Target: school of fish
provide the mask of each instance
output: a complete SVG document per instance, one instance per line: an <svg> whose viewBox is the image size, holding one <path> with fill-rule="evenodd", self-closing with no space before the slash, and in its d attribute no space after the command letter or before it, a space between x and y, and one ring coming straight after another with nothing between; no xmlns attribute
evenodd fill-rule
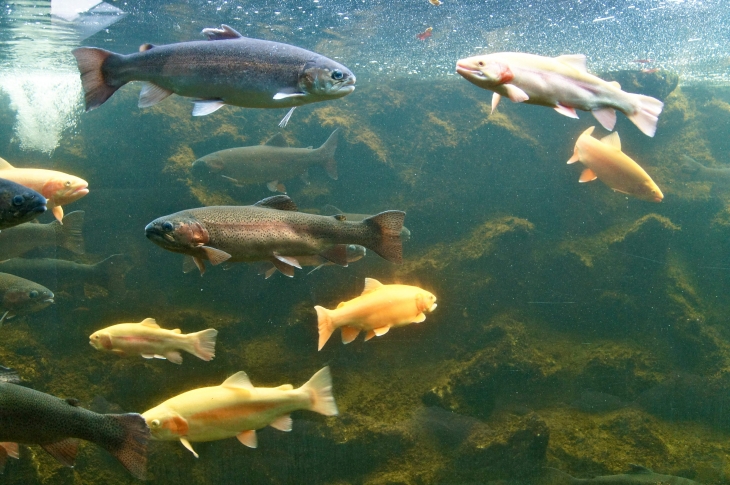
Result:
<svg viewBox="0 0 730 485"><path fill-rule="evenodd" d="M254 449L258 443L256 431L268 426L284 431L292 431L291 412L303 410L334 417L338 414L329 367L324 367L301 386L254 387L244 371L235 373L219 385L196 388L168 398L141 414L100 414L84 409L73 397L59 398L28 388L12 372L0 372L0 468L8 458L22 459L18 444L39 445L65 466L74 464L79 439L93 442L113 455L133 476L144 480L148 439L179 442L197 458L193 443L233 438ZM150 108L173 94L193 99L193 116L209 115L226 105L250 108L290 108L279 126L285 127L295 107L338 99L353 93L357 78L347 67L318 53L287 44L245 37L227 25L202 30L205 40L159 45L144 43L136 53L119 54L95 47L80 47L73 50L82 82L86 111L98 108L128 82L141 81L138 107ZM345 213L332 206L325 209L325 215L302 212L287 195L276 195L247 206L216 206L188 208L157 217L145 227L145 236L162 249L185 256L184 271L194 268L205 274L207 264L258 263L267 279L276 271L291 277L304 266L348 265L363 258L368 250L395 264L403 262L403 244L412 234L403 225L406 213L389 209L372 215ZM92 265L63 259L21 257L35 248L58 247L77 255L84 253L83 210L65 214L63 209L89 193L88 183L77 176L33 166L19 168L0 158L0 326L13 317L38 312L55 302L52 288L80 283L119 288L126 264L123 255L112 255ZM577 118L576 110L588 111L609 131L615 127L617 110L625 114L645 135L654 136L664 103L652 97L625 92L617 83L603 80L587 71L585 55L564 55L554 58L524 53L500 52L459 59L455 71L470 83L493 92L492 111L504 96L512 101L549 107L568 117ZM336 128L319 148L294 148L280 132L258 146L228 147L201 156L190 165L195 183L266 184L269 191L287 193L283 182L299 177L307 184L309 168L319 165L333 181L339 179L335 155L339 132ZM319 352L338 328L346 345L364 331L366 341L400 327L422 322L438 307L436 294L417 286L365 278L363 293L330 309L315 304ZM136 323L99 322L99 329L89 336L89 344L96 350L122 358L162 359L181 365L181 350L209 363L214 358L218 331L212 327L183 335L180 329L165 330L151 317ZM585 164L580 183L599 179L613 190L648 202L662 202L663 194L647 172L623 151L618 133L594 139L592 126L580 135L568 162ZM687 157L686 172L697 177L716 177L712 170ZM648 477L686 484L641 468L624 483L644 483ZM553 476L565 483L619 483L604 476L586 482L555 471ZM57 220L44 224L32 220L48 209ZM431 26L416 37L423 42L433 35Z"/></svg>

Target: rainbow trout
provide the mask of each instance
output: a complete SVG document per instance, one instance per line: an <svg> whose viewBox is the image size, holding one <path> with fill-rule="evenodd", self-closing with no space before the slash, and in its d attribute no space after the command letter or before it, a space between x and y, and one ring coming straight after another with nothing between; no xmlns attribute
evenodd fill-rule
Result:
<svg viewBox="0 0 730 485"><path fill-rule="evenodd" d="M97 48L81 47L72 51L77 61L85 96L86 110L91 110L101 105L119 88L130 81L144 81L138 104L140 108L153 106L174 93L182 96L196 98L192 116L207 115L226 105L255 108L289 108L345 96L354 90L356 78L346 67L322 55L291 45L263 40L247 38L226 25L221 25L220 29L206 28L202 32L210 40L186 42L156 46L149 44L142 45L138 53L123 55Z"/></svg>
<svg viewBox="0 0 730 485"><path fill-rule="evenodd" d="M106 450L121 462L135 478L144 479L146 468L146 449L150 431L140 414L99 414L79 407L77 400L69 399L65 400L15 384L0 381L0 442L7 443L35 444L39 445L61 463L70 467L74 465L79 439L92 442Z"/></svg>
<svg viewBox="0 0 730 485"><path fill-rule="evenodd" d="M0 327L4 321L18 315L32 313L43 309L54 302L54 294L48 288L29 280L10 274L4 273L0 273L0 312L2 315L0 318Z"/></svg>
<svg viewBox="0 0 730 485"><path fill-rule="evenodd" d="M281 272L290 277L294 275L294 268L302 268L296 257L318 255L331 262L344 266L348 263L347 244L357 244L372 250L385 259L397 263L402 263L402 248L400 235L405 213L400 211L386 211L359 222L351 222L337 216L323 216L299 212L296 206L287 195L278 195L262 200L251 206L215 206L186 210L156 219L146 226L145 235L154 243L167 250L192 256L201 273L205 271L204 260L209 260L214 266L223 262L244 262L269 261Z"/></svg>
<svg viewBox="0 0 730 485"><path fill-rule="evenodd" d="M32 220L47 210L46 203L46 199L39 193L18 183L4 179L0 179L0 229L6 229Z"/></svg>
<svg viewBox="0 0 730 485"><path fill-rule="evenodd" d="M84 211L75 211L65 215L62 223L57 220L47 224L42 224L35 222L24 223L0 232L0 260L4 260L18 257L36 248L60 246L76 254L85 254L84 243L82 232L85 215Z"/></svg>
<svg viewBox="0 0 730 485"><path fill-rule="evenodd" d="M192 167L194 175L219 175L237 185L260 183L266 183L270 191L286 192L286 188L280 182L300 175L306 180L308 168L315 165L321 165L332 179L337 180L337 164L334 155L337 145L337 128L320 148L290 148L281 133L272 137L264 145L233 148L217 151L202 157L194 162Z"/></svg>

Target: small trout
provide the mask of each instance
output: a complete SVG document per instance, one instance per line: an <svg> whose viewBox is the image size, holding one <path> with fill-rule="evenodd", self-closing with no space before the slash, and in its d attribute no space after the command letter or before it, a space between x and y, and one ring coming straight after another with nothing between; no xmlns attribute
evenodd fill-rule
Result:
<svg viewBox="0 0 730 485"><path fill-rule="evenodd" d="M16 258L36 248L49 247L62 247L76 254L85 254L84 243L82 232L84 221L84 211L75 211L65 215L62 223L56 220L47 224L42 224L34 222L26 223L17 226L0 232L0 254L3 260Z"/></svg>
<svg viewBox="0 0 730 485"><path fill-rule="evenodd" d="M54 303L54 294L48 288L29 280L10 274L4 273L0 273L0 311L2 315L0 318L0 327L5 320L12 318L17 315L27 314L39 311Z"/></svg>

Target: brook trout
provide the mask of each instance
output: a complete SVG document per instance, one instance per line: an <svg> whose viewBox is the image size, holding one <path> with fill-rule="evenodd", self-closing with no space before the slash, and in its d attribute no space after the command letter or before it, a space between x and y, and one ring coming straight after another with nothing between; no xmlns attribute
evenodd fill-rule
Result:
<svg viewBox="0 0 730 485"><path fill-rule="evenodd" d="M36 191L10 180L0 179L0 229L5 229L16 226L34 219L39 215L46 211L46 199Z"/></svg>
<svg viewBox="0 0 730 485"><path fill-rule="evenodd" d="M140 108L153 106L174 93L182 96L196 98L192 116L207 115L226 105L254 108L289 108L342 97L354 91L356 78L346 67L319 54L287 44L244 37L226 24L218 28L206 28L202 32L209 40L156 46L151 44L141 45L139 53L123 55L96 48L82 47L72 50L77 62L85 95L86 111L91 110L101 105L119 88L130 81L144 81L138 104Z"/></svg>
<svg viewBox="0 0 730 485"><path fill-rule="evenodd" d="M246 262L269 261L280 271L290 277L294 275L294 268L302 269L297 256L319 255L332 262L343 266L347 265L347 244L355 244L365 246L391 262L402 263L402 248L400 235L405 213L400 211L386 211L359 222L350 222L336 216L331 217L298 212L296 206L288 196L278 195L262 200L251 206L215 206L186 210L156 219L145 227L145 236L163 249L192 256L201 273L205 271L204 260L209 260L214 266L224 262Z"/></svg>
<svg viewBox="0 0 730 485"><path fill-rule="evenodd" d="M306 180L308 168L314 165L322 165L331 179L337 180L337 163L334 156L337 145L337 131L336 129L319 149L307 148L290 148L281 134L275 135L263 145L225 149L209 154L193 162L193 174L200 175L215 174L231 181L237 185L260 183L266 183L270 191L286 193L286 188L279 182L299 176Z"/></svg>
<svg viewBox="0 0 730 485"><path fill-rule="evenodd" d="M39 311L53 303L54 303L54 294L46 287L29 280L10 274L4 273L0 273L0 312L2 312L0 319L0 327L5 320L12 318L17 315L27 314Z"/></svg>
<svg viewBox="0 0 730 485"><path fill-rule="evenodd" d="M70 467L74 465L79 439L92 442L108 451L134 476L144 480L146 468L146 448L149 435L149 431L143 418L138 414L98 414L80 407L75 399L62 399L12 383L0 382L0 442L39 445L61 463Z"/></svg>
<svg viewBox="0 0 730 485"><path fill-rule="evenodd" d="M56 220L47 224L33 222L21 224L12 228L0 232L0 259L9 259L18 257L36 248L60 246L76 254L84 254L84 242L82 231L84 220L84 211L75 211L64 215L63 224Z"/></svg>
<svg viewBox="0 0 730 485"><path fill-rule="evenodd" d="M197 455L190 442L202 442L237 437L241 443L252 448L257 448L256 430L269 426L284 431L292 431L291 412L298 410L309 410L328 416L338 415L338 411L332 392L332 383L329 367L324 367L300 388L295 389L288 383L275 388L254 387L245 372L238 372L224 381L221 385L196 389L180 394L143 413L154 440L179 440L197 459Z"/></svg>
<svg viewBox="0 0 730 485"><path fill-rule="evenodd" d="M511 101L553 107L559 114L578 119L576 109L590 111L603 127L610 131L615 127L617 109L622 112L647 136L654 136L658 119L664 104L659 100L648 96L623 92L618 82L607 82L587 72L585 55L565 55L554 58L522 53L502 52L460 59L457 63L456 72L476 86L493 91L492 110L496 108L502 96L507 96Z"/></svg>

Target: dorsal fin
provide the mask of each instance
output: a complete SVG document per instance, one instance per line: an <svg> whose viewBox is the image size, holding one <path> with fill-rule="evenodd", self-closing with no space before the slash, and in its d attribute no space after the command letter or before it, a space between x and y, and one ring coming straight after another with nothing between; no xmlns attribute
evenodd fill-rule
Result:
<svg viewBox="0 0 730 485"><path fill-rule="evenodd" d="M293 386L290 384L286 384L276 387L277 390L287 391L288 390L293 390Z"/></svg>
<svg viewBox="0 0 730 485"><path fill-rule="evenodd" d="M610 81L609 84L619 89L621 89L621 84L616 81Z"/></svg>
<svg viewBox="0 0 730 485"><path fill-rule="evenodd" d="M148 43L146 43L139 46L139 52L144 52L152 49L156 46L155 45Z"/></svg>
<svg viewBox="0 0 730 485"><path fill-rule="evenodd" d="M374 291L383 286L384 285L377 280L372 278L365 278L365 284L364 289L362 293L362 295L364 295Z"/></svg>
<svg viewBox="0 0 730 485"><path fill-rule="evenodd" d="M612 132L612 133L600 139L600 141L605 144L613 147L621 151L621 142L619 136L617 132Z"/></svg>
<svg viewBox="0 0 730 485"><path fill-rule="evenodd" d="M202 34L206 36L209 40L213 41L218 40L226 40L235 39L243 37L241 34L227 25L221 24L220 28L206 28L202 30Z"/></svg>
<svg viewBox="0 0 730 485"><path fill-rule="evenodd" d="M152 328L160 328L155 319L153 318L147 318L138 324L140 325Z"/></svg>
<svg viewBox="0 0 730 485"><path fill-rule="evenodd" d="M297 211L298 209L296 205L288 196L284 195L277 195L261 200L254 204L254 206L280 210Z"/></svg>
<svg viewBox="0 0 730 485"><path fill-rule="evenodd" d="M240 371L235 374L231 376L222 383L220 387L238 388L249 389L253 389L254 387L251 383L246 373L242 371Z"/></svg>
<svg viewBox="0 0 730 485"><path fill-rule="evenodd" d="M11 165L11 164L4 159L0 158L0 170L9 169L15 168Z"/></svg>
<svg viewBox="0 0 730 485"><path fill-rule="evenodd" d="M268 146L281 147L287 147L289 146L285 139L281 133L277 133L277 134L273 136L268 140L264 144Z"/></svg>
<svg viewBox="0 0 730 485"><path fill-rule="evenodd" d="M177 334L182 334L181 329L177 328L170 331L174 333Z"/></svg>
<svg viewBox="0 0 730 485"><path fill-rule="evenodd" d="M586 56L581 54L577 54L573 55L564 55L556 57L555 59L560 62L567 65L572 67L582 72L587 72L586 63Z"/></svg>

